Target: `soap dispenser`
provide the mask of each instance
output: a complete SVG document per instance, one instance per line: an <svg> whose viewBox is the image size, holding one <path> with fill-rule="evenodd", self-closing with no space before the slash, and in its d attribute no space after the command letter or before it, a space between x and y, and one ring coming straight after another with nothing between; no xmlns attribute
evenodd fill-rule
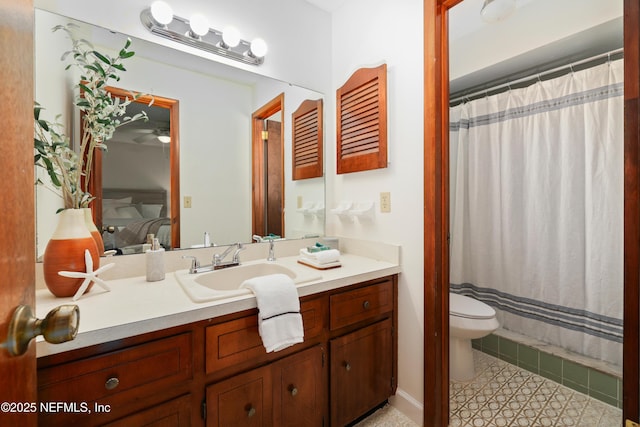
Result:
<svg viewBox="0 0 640 427"><path fill-rule="evenodd" d="M160 247L158 239L154 237L151 249L146 251L145 255L146 259L146 280L150 282L165 280L164 259L164 248Z"/></svg>

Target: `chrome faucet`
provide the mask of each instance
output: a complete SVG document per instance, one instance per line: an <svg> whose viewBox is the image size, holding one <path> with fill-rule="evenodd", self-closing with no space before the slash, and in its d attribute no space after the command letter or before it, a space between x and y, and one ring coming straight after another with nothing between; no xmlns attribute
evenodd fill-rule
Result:
<svg viewBox="0 0 640 427"><path fill-rule="evenodd" d="M275 253L274 240L275 239L269 239L269 251L267 261L276 261Z"/></svg>
<svg viewBox="0 0 640 427"><path fill-rule="evenodd" d="M198 260L195 256L181 256L185 259L191 259L191 265L189 269L189 273L192 274L211 271L229 267L238 266L240 263L239 254L242 250L246 249L242 243L237 243L230 246L222 253L213 255L212 264L203 266L201 266ZM224 262L224 260L227 256L235 247L235 251L230 261Z"/></svg>
<svg viewBox="0 0 640 427"><path fill-rule="evenodd" d="M239 254L242 250L246 249L243 244L238 242L238 243L231 245L221 254L214 254L213 257L212 266L214 270L229 267L240 265ZM227 256L234 248L236 248L231 261L224 262L224 260Z"/></svg>

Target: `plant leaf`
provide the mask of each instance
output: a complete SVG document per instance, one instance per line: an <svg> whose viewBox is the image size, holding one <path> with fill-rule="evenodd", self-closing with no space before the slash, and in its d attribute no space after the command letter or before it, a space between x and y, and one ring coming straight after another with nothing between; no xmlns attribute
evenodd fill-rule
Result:
<svg viewBox="0 0 640 427"><path fill-rule="evenodd" d="M92 52L93 56L94 55L100 60L105 63L111 65L111 61L105 56L98 52L94 50Z"/></svg>

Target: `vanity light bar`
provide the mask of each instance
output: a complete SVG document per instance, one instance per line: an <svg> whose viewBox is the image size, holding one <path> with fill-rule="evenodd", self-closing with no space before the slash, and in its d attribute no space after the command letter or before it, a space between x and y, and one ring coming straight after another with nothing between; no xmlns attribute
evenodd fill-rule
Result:
<svg viewBox="0 0 640 427"><path fill-rule="evenodd" d="M173 15L173 19L167 24L162 24L155 19L151 12L151 8L147 8L141 12L140 17L142 24L153 34L177 42L202 50L232 59L253 65L261 65L264 61L264 56L259 56L253 53L252 49L260 51L266 52L266 45L262 39L255 39L253 43L240 39L237 46L230 46L223 41L222 32L211 28L203 35L198 35L193 32L189 22L189 20Z"/></svg>

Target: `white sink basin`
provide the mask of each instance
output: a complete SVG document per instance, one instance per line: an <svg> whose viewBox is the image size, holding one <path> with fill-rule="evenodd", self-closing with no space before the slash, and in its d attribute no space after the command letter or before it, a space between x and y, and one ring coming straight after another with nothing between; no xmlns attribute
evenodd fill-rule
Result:
<svg viewBox="0 0 640 427"><path fill-rule="evenodd" d="M197 302L204 302L250 294L250 290L239 287L244 281L253 278L273 274L284 274L289 276L296 285L320 279L321 277L318 273L305 269L291 268L274 262L259 262L255 263L248 263L203 273L190 274L187 269L174 272L176 278L192 301Z"/></svg>

